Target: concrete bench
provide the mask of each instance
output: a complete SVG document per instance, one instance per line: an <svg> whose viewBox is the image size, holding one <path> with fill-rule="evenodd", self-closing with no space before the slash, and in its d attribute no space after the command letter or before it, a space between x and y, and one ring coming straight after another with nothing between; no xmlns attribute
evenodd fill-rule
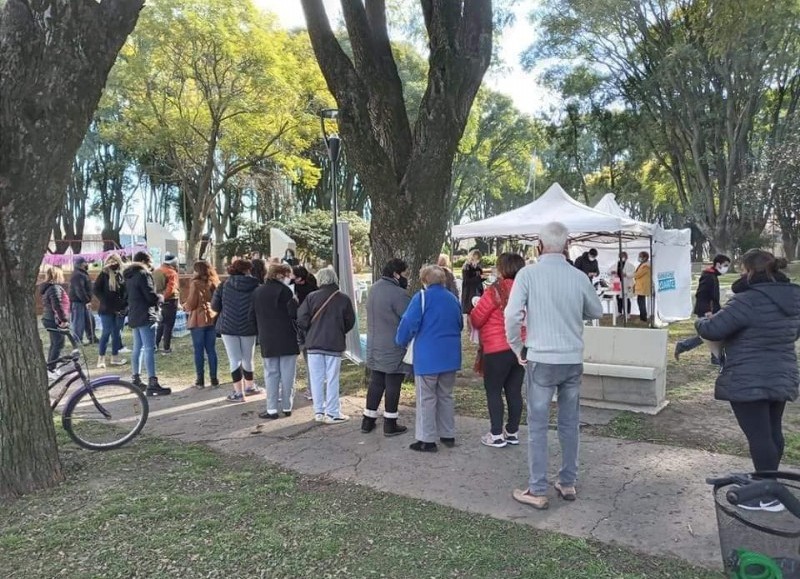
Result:
<svg viewBox="0 0 800 579"><path fill-rule="evenodd" d="M584 332L584 370L581 399L582 403L588 406L656 414L666 406L666 375L668 334L667 330L599 327L585 327Z"/></svg>

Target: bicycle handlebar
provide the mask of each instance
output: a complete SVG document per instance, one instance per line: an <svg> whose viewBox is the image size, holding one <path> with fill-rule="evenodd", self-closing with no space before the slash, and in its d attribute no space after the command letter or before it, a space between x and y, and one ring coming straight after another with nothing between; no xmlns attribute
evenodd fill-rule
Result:
<svg viewBox="0 0 800 579"><path fill-rule="evenodd" d="M727 501L733 505L738 505L744 502L757 499L768 499L780 501L795 517L800 518L800 501L782 484L773 480L758 480L739 486L727 491L726 495Z"/></svg>
<svg viewBox="0 0 800 579"><path fill-rule="evenodd" d="M61 334L65 335L70 341L74 348L78 348L79 346L70 328L46 328L47 331L52 333Z"/></svg>

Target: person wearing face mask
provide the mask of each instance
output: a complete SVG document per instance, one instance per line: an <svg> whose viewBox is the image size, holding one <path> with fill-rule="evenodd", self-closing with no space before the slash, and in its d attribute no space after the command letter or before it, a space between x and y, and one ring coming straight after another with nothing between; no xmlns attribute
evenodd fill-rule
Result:
<svg viewBox="0 0 800 579"><path fill-rule="evenodd" d="M732 299L714 317L698 319L696 328L702 338L723 344L724 363L715 385L714 399L728 402L742 431L746 436L755 471L778 471L783 456L785 443L782 424L786 403L797 399L800 377L795 344L800 334L800 287L791 283L779 270L784 263L765 250L753 249L744 254L742 262L746 283L734 283ZM738 505L742 510L778 512L786 509L778 500L755 500Z"/></svg>
<svg viewBox="0 0 800 579"><path fill-rule="evenodd" d="M598 253L595 248L591 248L589 251L585 252L575 260L574 267L582 271L592 280L597 277L599 277L599 266L597 260Z"/></svg>
<svg viewBox="0 0 800 579"><path fill-rule="evenodd" d="M292 269L287 263L269 265L266 282L255 290L252 297L264 369L266 392L266 408L258 417L265 419L278 419L280 410L286 418L291 415L293 407L297 359L300 352L298 344L296 326L298 303L289 285L292 278Z"/></svg>
<svg viewBox="0 0 800 579"><path fill-rule="evenodd" d="M649 321L648 314L648 301L652 294L652 281L651 266L649 262L650 257L648 252L642 251L639 255L639 263L634 274L634 292L637 297L637 302L640 315L640 321L645 322Z"/></svg>
<svg viewBox="0 0 800 579"><path fill-rule="evenodd" d="M626 251L619 254L619 260L610 273L620 280L621 290L622 293L617 298L617 305L620 315L630 314L631 310L631 301L630 297L633 291L635 269L634 265L629 262L629 257Z"/></svg>
<svg viewBox="0 0 800 579"><path fill-rule="evenodd" d="M468 315L473 310L473 298L482 296L484 292L484 275L481 266L481 254L479 250L474 250L469 254L469 258L462 268L462 289L461 293L462 309L464 313Z"/></svg>
<svg viewBox="0 0 800 579"><path fill-rule="evenodd" d="M127 297L121 269L122 262L118 254L111 254L106 259L103 269L94 283L94 294L100 303L98 311L102 325L102 331L99 343L99 354L97 368L102 369L106 368L107 361L106 357L108 344L110 339L112 353L111 366L122 366L127 362L119 357L119 353L122 348L121 332L124 324L124 318L127 307Z"/></svg>
<svg viewBox="0 0 800 579"><path fill-rule="evenodd" d="M713 315L721 309L719 276L728 273L732 261L728 256L720 254L715 256L712 265L701 274L696 295L694 314L700 319ZM699 335L677 342L674 356L677 361L682 354L692 350L703 344L703 340ZM712 364L718 364L716 357L712 355Z"/></svg>
<svg viewBox="0 0 800 579"><path fill-rule="evenodd" d="M370 382L363 414L361 429L362 433L369 433L374 429L378 415L378 408L385 393L383 420L384 436L393 436L407 432L407 427L397 423L399 402L402 382L410 367L402 362L406 351L395 343L395 337L400 321L408 306L410 298L406 290L408 284L406 274L408 266L402 259L392 259L387 262L382 271L382 276L370 289L367 300L367 366L370 370Z"/></svg>
<svg viewBox="0 0 800 579"><path fill-rule="evenodd" d="M159 396L171 394L171 389L162 387L156 375L155 348L156 332L160 316L158 309L161 299L156 292L152 274L152 257L146 252L137 252L132 263L125 268L123 275L128 298L128 322L133 332L132 373L132 384L144 389L141 377L142 360L148 375L146 391L147 396Z"/></svg>

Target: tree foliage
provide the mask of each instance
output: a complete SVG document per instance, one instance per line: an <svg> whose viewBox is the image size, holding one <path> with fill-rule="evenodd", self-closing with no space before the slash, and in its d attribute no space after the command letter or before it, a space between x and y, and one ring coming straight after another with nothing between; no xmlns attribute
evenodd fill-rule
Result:
<svg viewBox="0 0 800 579"><path fill-rule="evenodd" d="M719 250L727 250L735 244L735 238L763 228L771 203L767 193L741 187L742 182L758 168L766 144L780 134L782 128L795 113L800 87L800 53L797 46L800 18L796 0L782 0L768 4L752 0L549 0L534 16L545 32L528 58L556 57L596 70L608 95L625 103L636 115L639 132L646 137L650 152L669 173L675 183L679 205ZM779 98L769 98L777 90ZM566 74L573 67L562 67Z"/></svg>
<svg viewBox="0 0 800 579"><path fill-rule="evenodd" d="M120 126L119 140L138 150L142 159L157 161L144 170L178 186L191 258L210 215L220 229L226 229L225 215L215 212L217 199L236 176L268 162L279 165L290 174L296 171L313 182L318 176L310 162L299 154L319 135L314 112L323 105L324 89L320 75L313 66L307 40L278 29L273 18L257 10L250 0L180 0L153 2L144 13L137 30L123 50L113 76L114 89L108 97L115 99L126 122Z"/></svg>

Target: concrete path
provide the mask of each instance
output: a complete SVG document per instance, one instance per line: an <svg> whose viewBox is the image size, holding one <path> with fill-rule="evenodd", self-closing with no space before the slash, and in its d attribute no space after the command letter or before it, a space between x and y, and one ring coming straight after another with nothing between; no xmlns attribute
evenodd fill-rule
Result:
<svg viewBox="0 0 800 579"><path fill-rule="evenodd" d="M331 426L314 423L308 402L300 401L292 417L271 421L260 420L256 414L263 409L263 394L244 404L232 405L224 401L224 390L183 390L168 398L151 400L151 415L144 433L201 443L224 452L253 455L304 474L356 482L369 487L579 537L596 539L655 555L673 555L699 565L717 567L721 564L711 488L704 483L705 476L749 470L749 460L707 452L588 436L582 437L579 501L568 504L552 496L550 509L541 513L512 500L511 489L525 486L527 480L526 433L523 428L521 446L495 449L482 446L478 439L488 428L487 420L457 417L457 447L451 450L440 446L438 454L415 453L407 449L413 439L413 409L401 409L401 421L412 427L407 435L386 439L379 429L368 435L360 434L361 399L343 399L343 410L354 418L346 424ZM551 433L552 474L557 473L560 458L555 433Z"/></svg>

